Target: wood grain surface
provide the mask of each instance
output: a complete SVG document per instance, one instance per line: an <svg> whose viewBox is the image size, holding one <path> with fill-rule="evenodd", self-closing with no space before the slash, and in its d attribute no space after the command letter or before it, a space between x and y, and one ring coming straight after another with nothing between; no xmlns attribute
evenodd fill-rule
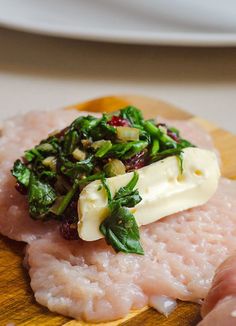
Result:
<svg viewBox="0 0 236 326"><path fill-rule="evenodd" d="M27 272L23 267L22 263L24 255L24 243L20 243L1 236L0 241L0 325L4 326L14 322L15 326L19 325L78 326L92 325L94 324L71 320L72 319L56 314L50 312L45 308L36 303L30 285L30 280ZM112 111L116 110L126 105L134 105L143 110L145 117L149 118L158 115L168 118L191 120L195 121L201 125L210 132L222 157L222 174L230 178L236 179L236 136L231 134L208 122L183 111L182 110L164 102L140 96L112 96L94 100L69 107L66 109L75 108L95 112ZM125 318L109 323L100 323L99 325L105 325L110 326L123 325L127 326L134 325L145 325L149 326L153 325L168 326L195 326L200 319L199 306L196 304L185 302L179 302L176 310L167 318L161 315L151 308L146 307L140 311L135 311L131 313Z"/></svg>

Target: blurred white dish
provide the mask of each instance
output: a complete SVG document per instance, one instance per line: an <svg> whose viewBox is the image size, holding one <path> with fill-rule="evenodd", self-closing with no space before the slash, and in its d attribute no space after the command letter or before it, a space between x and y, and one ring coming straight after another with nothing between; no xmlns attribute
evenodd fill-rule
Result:
<svg viewBox="0 0 236 326"><path fill-rule="evenodd" d="M211 0L90 0L0 0L0 25L21 30L44 34L89 40L147 44L186 45L200 45L204 46L225 45L236 45L236 0L230 0L219 1Z"/></svg>

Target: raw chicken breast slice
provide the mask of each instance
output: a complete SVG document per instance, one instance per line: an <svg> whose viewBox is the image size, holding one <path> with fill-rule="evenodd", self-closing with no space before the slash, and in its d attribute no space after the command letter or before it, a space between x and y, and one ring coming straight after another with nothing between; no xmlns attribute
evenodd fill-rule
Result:
<svg viewBox="0 0 236 326"><path fill-rule="evenodd" d="M221 264L217 270L213 280L212 285L208 294L203 304L201 311L203 317L205 317L199 325L236 325L236 253L228 258Z"/></svg>
<svg viewBox="0 0 236 326"><path fill-rule="evenodd" d="M197 326L235 326L236 324L236 296L229 296L222 300L217 303L213 310L210 311L206 316Z"/></svg>
<svg viewBox="0 0 236 326"><path fill-rule="evenodd" d="M131 309L140 308L147 304L147 297L143 292L139 286L132 281L136 269L134 265L136 258L130 255L115 254L110 247L106 245L104 239L96 242L70 241L64 240L56 232L42 239L34 240L27 248L28 264L30 267L29 272L31 279L31 286L35 294L36 300L41 304L46 306L52 311L79 319L80 318L92 321L105 321L119 318L125 316Z"/></svg>
<svg viewBox="0 0 236 326"><path fill-rule="evenodd" d="M228 258L221 264L217 270L213 280L211 288L205 300L201 311L203 316L207 315L215 306L218 302L226 297L236 295L236 253Z"/></svg>
<svg viewBox="0 0 236 326"><path fill-rule="evenodd" d="M52 232L58 225L52 221L48 222L34 221L29 217L26 200L15 189L15 180L11 175L10 171L15 160L23 155L24 151L31 148L47 137L49 133L55 130L59 130L70 124L77 116L91 114L90 112L81 112L74 110L56 110L48 112L32 112L9 119L4 122L1 132L0 143L0 208L1 212L0 217L0 233L14 239L29 242L38 237L44 236L48 232ZM180 122L180 126L187 138L189 134L192 141L196 140L195 143L200 145L202 144L209 147L209 135L194 124L186 122ZM176 122L170 122L171 126Z"/></svg>
<svg viewBox="0 0 236 326"><path fill-rule="evenodd" d="M236 182L223 179L217 192L209 202L203 206L172 215L161 220L145 226L140 229L141 241L145 252L144 256L120 253L116 254L102 239L95 242L71 241L63 240L56 231L30 243L28 247L28 257L29 271L31 278L31 286L35 294L36 300L43 305L47 306L50 310L76 318L81 318L91 321L100 321L116 319L126 315L130 309L140 308L152 301L155 296L164 296L197 302L206 297L216 269L226 257L233 253L236 246Z"/></svg>

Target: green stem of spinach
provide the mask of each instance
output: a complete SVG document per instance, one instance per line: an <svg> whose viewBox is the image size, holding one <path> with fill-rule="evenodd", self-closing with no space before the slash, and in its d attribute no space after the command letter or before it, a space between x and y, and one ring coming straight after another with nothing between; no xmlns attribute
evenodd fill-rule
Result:
<svg viewBox="0 0 236 326"><path fill-rule="evenodd" d="M104 173L97 173L95 174L80 180L78 179L76 179L72 187L67 193L64 197L60 204L60 205L57 210L56 215L62 215L63 213L78 190L80 185L85 184L92 181L99 179L104 178Z"/></svg>
<svg viewBox="0 0 236 326"><path fill-rule="evenodd" d="M106 191L108 200L108 206L110 205L112 201L112 197L110 189L108 185L105 177L103 177L102 179L101 177L101 181L103 186Z"/></svg>
<svg viewBox="0 0 236 326"><path fill-rule="evenodd" d="M64 197L60 204L60 205L57 210L55 214L59 216L60 214L61 216L69 204L71 200L79 188L80 184L78 181L75 181L72 187L69 191Z"/></svg>

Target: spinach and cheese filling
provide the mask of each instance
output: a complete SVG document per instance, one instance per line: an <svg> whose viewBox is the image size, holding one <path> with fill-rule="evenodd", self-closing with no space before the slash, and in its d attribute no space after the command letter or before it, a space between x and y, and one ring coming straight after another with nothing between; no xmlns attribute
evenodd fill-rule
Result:
<svg viewBox="0 0 236 326"><path fill-rule="evenodd" d="M109 216L100 224L100 230L116 251L131 252L142 254L143 250L139 242L139 229L131 211L127 209L139 203L142 199L135 187L138 180L138 174L134 173L131 181L124 187L120 188L112 199L105 179L131 172L171 156L177 156L181 171L183 161L182 154L183 148L194 147L190 142L182 138L178 130L165 124L158 124L153 120L145 120L140 110L130 105L111 114L104 114L98 118L90 115L86 116L80 116L64 129L50 135L33 148L26 151L21 159L16 160L11 173L16 179L16 189L27 197L29 214L35 220L48 220L53 219L59 222L62 236L69 240L78 239L78 233L77 228L78 218L77 202L83 188L94 180L102 180L102 186L106 189L108 196Z"/></svg>

